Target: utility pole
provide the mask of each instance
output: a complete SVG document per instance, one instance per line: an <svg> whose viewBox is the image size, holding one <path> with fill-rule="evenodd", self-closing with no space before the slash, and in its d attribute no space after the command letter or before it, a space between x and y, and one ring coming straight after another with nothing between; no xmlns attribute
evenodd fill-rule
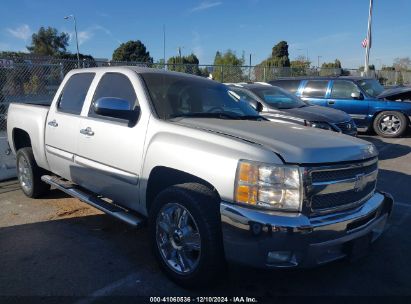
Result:
<svg viewBox="0 0 411 304"><path fill-rule="evenodd" d="M250 52L249 57L249 81L251 81L251 69L252 59L252 55Z"/></svg>
<svg viewBox="0 0 411 304"><path fill-rule="evenodd" d="M65 16L64 19L67 20L71 18L73 18L74 22L74 26L76 41L77 54L78 68L80 68L80 64L79 51L78 36L77 31L76 19L74 15L72 13L71 15Z"/></svg>
<svg viewBox="0 0 411 304"><path fill-rule="evenodd" d="M322 56L317 56L317 67L320 68L320 58L322 58Z"/></svg>
<svg viewBox="0 0 411 304"><path fill-rule="evenodd" d="M364 72L365 76L368 76L369 72L369 60L372 36L371 32L372 24L372 16L373 0L370 0L369 5L368 27L367 30L367 41L366 46L365 61Z"/></svg>
<svg viewBox="0 0 411 304"><path fill-rule="evenodd" d="M164 69L166 69L166 35L165 24L163 24L163 55L164 65Z"/></svg>

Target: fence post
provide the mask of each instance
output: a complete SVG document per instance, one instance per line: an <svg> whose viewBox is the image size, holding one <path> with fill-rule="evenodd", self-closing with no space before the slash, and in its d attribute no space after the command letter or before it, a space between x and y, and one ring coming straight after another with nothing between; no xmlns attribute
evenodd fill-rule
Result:
<svg viewBox="0 0 411 304"><path fill-rule="evenodd" d="M224 67L225 66L221 65L221 81L223 84L224 80Z"/></svg>
<svg viewBox="0 0 411 304"><path fill-rule="evenodd" d="M60 62L60 80L62 81L64 78L64 71L63 64L64 63Z"/></svg>
<svg viewBox="0 0 411 304"><path fill-rule="evenodd" d="M266 82L267 81L266 78L266 66L264 66L263 69L263 81Z"/></svg>

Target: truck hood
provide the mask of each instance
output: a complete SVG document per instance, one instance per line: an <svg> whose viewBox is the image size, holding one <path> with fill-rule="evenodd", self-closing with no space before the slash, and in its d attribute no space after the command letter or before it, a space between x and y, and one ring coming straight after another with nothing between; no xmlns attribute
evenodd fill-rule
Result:
<svg viewBox="0 0 411 304"><path fill-rule="evenodd" d="M337 123L346 122L351 120L350 116L344 112L339 110L334 109L321 106L314 106L311 105L300 108L298 108L279 110L270 110L266 112L260 114L270 116L270 114L276 114L289 116L298 118L304 120L313 122L314 121L318 122Z"/></svg>
<svg viewBox="0 0 411 304"><path fill-rule="evenodd" d="M377 155L377 151L373 145L360 139L329 131L295 125L277 123L266 121L227 120L208 118L183 118L175 122L181 125L192 128L200 129L219 134L258 144L278 154L286 163L303 164L314 164L361 160L369 158Z"/></svg>
<svg viewBox="0 0 411 304"><path fill-rule="evenodd" d="M380 94L377 97L381 99L398 100L411 100L411 87L397 87L399 88L394 88L385 90Z"/></svg>

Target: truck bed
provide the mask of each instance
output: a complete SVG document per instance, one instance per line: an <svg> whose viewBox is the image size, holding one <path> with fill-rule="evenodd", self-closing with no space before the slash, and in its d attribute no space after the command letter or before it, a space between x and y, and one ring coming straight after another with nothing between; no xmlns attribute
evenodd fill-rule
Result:
<svg viewBox="0 0 411 304"><path fill-rule="evenodd" d="M7 121L7 135L9 144L14 153L16 153L16 149L13 137L14 132L25 132L29 135L33 150L34 156L38 165L48 170L48 164L46 160L44 136L45 132L45 125L50 105L41 104L11 103L8 110Z"/></svg>

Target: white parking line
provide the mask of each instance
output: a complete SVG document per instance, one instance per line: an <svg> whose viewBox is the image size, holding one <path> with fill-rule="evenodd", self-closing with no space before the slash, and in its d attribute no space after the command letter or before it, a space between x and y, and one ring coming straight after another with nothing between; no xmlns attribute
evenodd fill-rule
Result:
<svg viewBox="0 0 411 304"><path fill-rule="evenodd" d="M407 208L411 208L411 204L409 203L398 202L394 202L394 206L398 206Z"/></svg>
<svg viewBox="0 0 411 304"><path fill-rule="evenodd" d="M113 291L120 287L133 283L133 282L136 283L140 282L140 277L137 273L133 273L129 275L104 287L93 292L93 293L78 301L74 303L77 304L90 304L94 302L99 300L98 297L112 295Z"/></svg>

